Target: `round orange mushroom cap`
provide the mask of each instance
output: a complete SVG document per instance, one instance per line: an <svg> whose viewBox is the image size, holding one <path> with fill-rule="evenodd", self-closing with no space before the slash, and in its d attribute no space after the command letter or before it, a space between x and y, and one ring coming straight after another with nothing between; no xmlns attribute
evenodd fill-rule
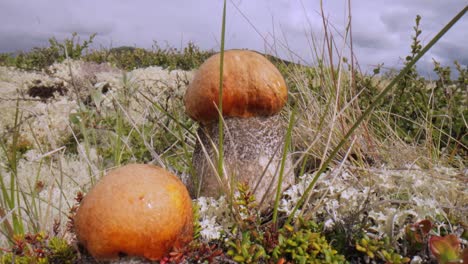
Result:
<svg viewBox="0 0 468 264"><path fill-rule="evenodd" d="M190 196L184 185L177 177L163 169L152 165L131 164L114 170L102 178L84 198L74 218L75 229L78 239L87 249L92 256L98 259L110 259L118 257L119 253L135 256L142 256L152 260L158 260L168 253L174 248L181 247L192 240L193 233L192 208Z"/></svg>
<svg viewBox="0 0 468 264"><path fill-rule="evenodd" d="M275 114L279 112L285 104L287 100L287 88L283 77L279 71L270 61L260 54L256 52L245 50L229 50L224 53L223 72L223 116L240 117L267 116ZM220 54L218 53L209 58L201 65L189 86L184 97L186 112L190 117L202 123L206 123L218 119L219 90L220 64Z"/></svg>

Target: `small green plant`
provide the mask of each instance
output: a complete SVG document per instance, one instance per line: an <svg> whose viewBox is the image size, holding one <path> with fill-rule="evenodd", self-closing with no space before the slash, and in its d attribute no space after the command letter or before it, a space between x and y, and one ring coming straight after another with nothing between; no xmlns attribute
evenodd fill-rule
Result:
<svg viewBox="0 0 468 264"><path fill-rule="evenodd" d="M461 248L461 243L458 237L454 234L450 234L442 237L440 236L431 236L429 240L429 248L431 252L440 264L444 264L467 263L468 261L468 247L463 250Z"/></svg>
<svg viewBox="0 0 468 264"><path fill-rule="evenodd" d="M255 197L251 192L248 185L244 183L238 183L238 194L233 201L234 208L237 208L238 213L237 218L238 218L237 225L233 231L234 237L229 239L226 243L228 247L227 254L229 256L235 261L242 263L258 263L258 261L267 257L266 251L263 245L264 241L263 232L260 227L261 221L260 215L257 209L257 205L255 199Z"/></svg>
<svg viewBox="0 0 468 264"><path fill-rule="evenodd" d="M355 248L360 252L364 253L371 259L384 261L385 263L392 264L408 263L411 259L407 257L404 257L397 253L395 251L390 243L390 238L386 237L382 239L372 239L365 235L361 239L356 240Z"/></svg>
<svg viewBox="0 0 468 264"><path fill-rule="evenodd" d="M267 259L266 249L262 245L262 237L257 234L251 231L243 231L239 238L233 240L227 241L228 248L227 255L231 257L235 261L241 263L257 263L261 260ZM256 235L251 235L253 233Z"/></svg>
<svg viewBox="0 0 468 264"><path fill-rule="evenodd" d="M35 47L30 51L26 53L22 52L17 55L14 59L14 66L21 69L28 70L41 70L51 65L56 61L59 56L58 51L49 47L47 48L43 48Z"/></svg>
<svg viewBox="0 0 468 264"><path fill-rule="evenodd" d="M255 198L250 192L247 184L238 184L239 195L234 198L234 204L240 213L241 218L233 232L235 236L227 240L227 255L239 263L257 263L261 261L268 261L275 263L282 261L291 261L294 263L347 263L343 255L339 254L319 231L319 225L312 221L308 221L298 220L298 227L295 229L288 224L284 225L278 230L277 223L271 222L262 225L262 219L255 202Z"/></svg>
<svg viewBox="0 0 468 264"><path fill-rule="evenodd" d="M57 61L60 62L67 58L74 59L80 59L83 54L89 47L92 43L96 35L96 33L90 35L88 40L84 40L81 44L78 34L74 31L71 38L66 38L62 43L56 40L55 37L49 39L50 49L56 50L58 54Z"/></svg>
<svg viewBox="0 0 468 264"><path fill-rule="evenodd" d="M339 254L329 243L324 236L313 230L318 226L314 223L310 222L295 231L292 226L286 225L279 231L278 244L272 251L272 255L274 259L279 259L284 258L295 263L329 263L333 264L338 263L347 263L343 255Z"/></svg>
<svg viewBox="0 0 468 264"><path fill-rule="evenodd" d="M57 41L54 37L49 39L49 46L40 48L37 47L26 53L22 52L18 56L14 58L14 65L20 69L31 70L41 70L51 65L56 62L62 62L66 58L79 59L89 47L93 40L96 34L92 34L89 39L82 42L81 43L77 33L72 33L72 38L67 38L62 42ZM5 63L12 63L12 60L8 59Z"/></svg>
<svg viewBox="0 0 468 264"><path fill-rule="evenodd" d="M428 95L424 92L426 85L425 80L419 76L415 65L410 67L408 72L397 82L395 91L392 95L388 97L388 102L391 106L390 111L395 117L396 122L400 130L402 137L408 142L415 138L422 138L422 131L420 127L400 117L405 117L412 121L415 120L422 120L428 111L428 106L429 100ZM412 38L411 50L410 55L406 56L405 61L405 65L407 65L421 52L422 48L419 38L422 32L420 28L420 23L421 17L418 15L415 20L416 25L413 27L415 34ZM403 98L404 102L397 102Z"/></svg>
<svg viewBox="0 0 468 264"><path fill-rule="evenodd" d="M6 250L6 254L3 254L0 259L0 264L18 263L23 264L35 263L39 264L60 263L68 264L75 263L77 259L77 253L64 239L56 237L50 237L44 233L40 232L35 234L28 234L19 236L15 236L14 241L10 249Z"/></svg>
<svg viewBox="0 0 468 264"><path fill-rule="evenodd" d="M1 53L0 56L0 65L8 66L12 66L15 65L15 58L13 54L7 53Z"/></svg>
<svg viewBox="0 0 468 264"><path fill-rule="evenodd" d="M454 81L451 77L452 71L450 67L442 67L440 63L434 60L434 71L438 77L435 87L431 91L433 94L431 103L433 106L430 113L431 121L431 125L434 129L431 135L433 144L439 149L446 149L445 151L451 158L457 154L465 157L468 153L468 146L466 118L468 115L468 110L465 105L468 97L468 67L464 67L456 61L454 63L459 77Z"/></svg>

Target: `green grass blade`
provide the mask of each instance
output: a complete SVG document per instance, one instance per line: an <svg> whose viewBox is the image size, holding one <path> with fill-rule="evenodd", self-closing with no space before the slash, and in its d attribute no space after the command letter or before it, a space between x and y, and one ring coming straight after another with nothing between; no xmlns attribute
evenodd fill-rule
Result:
<svg viewBox="0 0 468 264"><path fill-rule="evenodd" d="M293 109L290 116L289 123L288 127L284 144L283 154L280 166L280 169L278 179L278 184L276 192L275 201L274 205L273 218L272 220L274 225L278 224L277 223L277 218L279 202L281 196L282 186L283 177L284 173L285 163L287 159L288 152L291 141L293 126L295 117L296 109L297 108L293 108Z"/></svg>
<svg viewBox="0 0 468 264"><path fill-rule="evenodd" d="M218 150L219 155L218 160L218 174L221 179L223 179L223 170L224 150L223 146L224 134L224 127L222 115L223 113L223 103L222 105L223 97L223 78L224 58L225 36L226 12L226 0L224 0L223 9L222 27L221 36L220 59L220 68L219 91L218 105L219 113L219 121L218 125L219 127Z"/></svg>
<svg viewBox="0 0 468 264"><path fill-rule="evenodd" d="M124 138L124 123L121 109L116 109L117 114L116 121L115 130L116 134L114 139L113 156L114 162L114 166L120 166L121 164L122 152L123 152L122 145L122 138Z"/></svg>

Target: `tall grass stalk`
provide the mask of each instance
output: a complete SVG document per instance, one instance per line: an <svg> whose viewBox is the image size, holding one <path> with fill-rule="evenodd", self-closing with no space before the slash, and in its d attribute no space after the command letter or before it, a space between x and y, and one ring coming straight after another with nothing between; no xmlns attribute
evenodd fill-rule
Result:
<svg viewBox="0 0 468 264"><path fill-rule="evenodd" d="M123 132L123 125L122 110L118 109L116 109L117 115L115 129L116 130L116 134L114 138L113 156L114 164L115 166L119 166L121 163L122 154L123 150L122 148Z"/></svg>
<svg viewBox="0 0 468 264"><path fill-rule="evenodd" d="M224 178L223 171L224 149L223 147L224 141L223 143L224 137L224 125L222 116L223 114L223 81L224 59L225 35L226 13L226 0L224 0L223 7L222 25L221 34L220 58L220 68L219 89L218 106L219 114L219 118L218 125L219 129L218 148L218 166L217 168L219 177L222 179Z"/></svg>
<svg viewBox="0 0 468 264"><path fill-rule="evenodd" d="M8 142L0 142L0 145L7 159L7 165L10 172L10 179L9 186L7 186L2 176L0 180L0 186L2 193L2 204L0 209L5 212L11 212L12 228L8 221L4 220L7 231L9 232L13 231L14 234L24 234L24 228L22 218L20 199L20 193L17 175L18 175L18 142L20 135L20 128L22 116L19 105L19 98L16 102L16 109L13 130L14 128L11 145L7 146Z"/></svg>
<svg viewBox="0 0 468 264"><path fill-rule="evenodd" d="M419 60L424 55L425 55L430 48L441 39L444 34L448 32L453 25L463 17L467 10L468 6L466 6L441 30L438 33L400 72L372 101L372 102L359 118L355 121L353 125L338 144L333 150L328 157L321 165L315 176L311 182L307 187L304 193L295 206L287 220L286 223L290 223L294 217L296 212L304 203L310 192L315 185L320 176L327 168L337 154L355 131L360 125L373 111L381 102L386 94L391 90L396 83L404 77Z"/></svg>
<svg viewBox="0 0 468 264"><path fill-rule="evenodd" d="M294 107L290 115L289 120L288 128L286 134L283 151L278 178L278 184L277 186L275 199L273 211L273 216L272 220L273 224L277 227L277 219L279 203L281 196L283 176L285 172L285 164L288 156L289 148L291 141L292 132L295 118L296 108ZM289 173L291 172L286 172Z"/></svg>

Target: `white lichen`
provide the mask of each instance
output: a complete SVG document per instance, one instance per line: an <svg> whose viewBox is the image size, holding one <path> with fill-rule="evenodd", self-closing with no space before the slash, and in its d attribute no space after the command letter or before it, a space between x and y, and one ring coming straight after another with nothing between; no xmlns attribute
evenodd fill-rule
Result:
<svg viewBox="0 0 468 264"><path fill-rule="evenodd" d="M225 198L225 196L221 196L218 200L210 197L199 197L196 201L199 207L199 214L200 218L199 220L201 228L200 235L202 240L206 242L213 240L217 240L223 238L229 231L232 226L229 215L230 215L229 208L228 204Z"/></svg>

